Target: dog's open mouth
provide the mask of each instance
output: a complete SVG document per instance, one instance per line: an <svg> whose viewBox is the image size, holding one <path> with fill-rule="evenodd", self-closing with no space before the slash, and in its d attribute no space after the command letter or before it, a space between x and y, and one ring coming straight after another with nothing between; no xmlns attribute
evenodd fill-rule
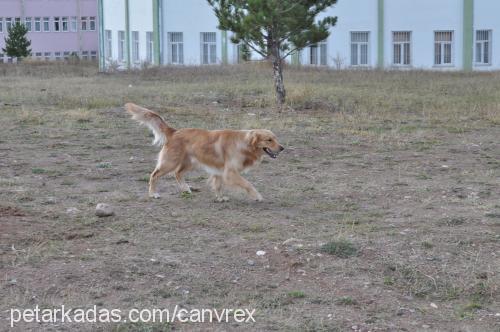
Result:
<svg viewBox="0 0 500 332"><path fill-rule="evenodd" d="M279 152L277 153L274 152L270 149L266 147L262 149L270 156L270 157L274 159L278 157Z"/></svg>

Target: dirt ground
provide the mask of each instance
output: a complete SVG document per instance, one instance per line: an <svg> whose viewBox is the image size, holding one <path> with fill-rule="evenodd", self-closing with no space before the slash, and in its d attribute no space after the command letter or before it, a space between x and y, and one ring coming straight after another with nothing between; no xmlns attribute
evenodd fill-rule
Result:
<svg viewBox="0 0 500 332"><path fill-rule="evenodd" d="M265 68L213 69L167 69L157 72L99 75L93 68L27 67L15 72L4 66L0 82L0 330L9 330L9 308L57 307L142 308L255 308L255 323L200 324L192 323L49 324L17 323L16 330L187 331L500 331L500 74L344 72L305 70L288 70L289 108L281 113L273 112L270 75ZM119 106L131 100L160 112L175 127L234 128L267 128L273 130L287 149L275 160L268 159L246 176L265 197L259 204L236 192L229 192L230 202L215 203L203 172L192 172L186 180L200 191L181 196L170 176L160 182L161 200L147 198L147 179L154 166L158 148L151 146L151 133L134 123ZM103 218L94 216L96 203L110 203L116 215Z"/></svg>

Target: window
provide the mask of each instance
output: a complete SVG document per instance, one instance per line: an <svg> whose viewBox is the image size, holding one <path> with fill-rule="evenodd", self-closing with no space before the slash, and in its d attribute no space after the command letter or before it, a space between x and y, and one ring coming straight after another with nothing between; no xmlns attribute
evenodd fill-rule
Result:
<svg viewBox="0 0 500 332"><path fill-rule="evenodd" d="M15 19L15 23L21 23L21 18L20 17L16 17Z"/></svg>
<svg viewBox="0 0 500 332"><path fill-rule="evenodd" d="M112 57L112 31L110 30L105 30L105 56L107 59L111 59Z"/></svg>
<svg viewBox="0 0 500 332"><path fill-rule="evenodd" d="M140 60L139 56L140 56L139 52L140 48L139 39L139 32L137 31L132 31L132 60L134 63L138 63Z"/></svg>
<svg viewBox="0 0 500 332"><path fill-rule="evenodd" d="M368 50L369 36L369 32L351 32L351 66L368 66Z"/></svg>
<svg viewBox="0 0 500 332"><path fill-rule="evenodd" d="M492 34L491 30L476 30L476 39L475 60L476 64L481 65L491 65L491 34Z"/></svg>
<svg viewBox="0 0 500 332"><path fill-rule="evenodd" d="M2 53L0 53L0 63L4 63L4 54Z"/></svg>
<svg viewBox="0 0 500 332"><path fill-rule="evenodd" d="M48 17L44 17L43 20L43 31L45 32L49 32L50 30L50 18Z"/></svg>
<svg viewBox="0 0 500 332"><path fill-rule="evenodd" d="M78 27L77 17L76 16L72 16L71 18L70 25L71 32L76 32Z"/></svg>
<svg viewBox="0 0 500 332"><path fill-rule="evenodd" d="M434 64L438 66L443 66L449 65L447 66L453 65L453 31L435 31L435 41Z"/></svg>
<svg viewBox="0 0 500 332"><path fill-rule="evenodd" d="M182 64L184 63L183 56L183 33L181 32L170 32L169 31L168 36L169 64Z"/></svg>
<svg viewBox="0 0 500 332"><path fill-rule="evenodd" d="M146 32L146 39L147 57L147 61L150 63L154 62L153 61L154 45L153 40L153 32Z"/></svg>
<svg viewBox="0 0 500 332"><path fill-rule="evenodd" d="M58 32L60 31L60 17L54 17L53 21L53 25L54 29L53 31Z"/></svg>
<svg viewBox="0 0 500 332"><path fill-rule="evenodd" d="M96 29L96 17L90 17L89 20L89 30L91 31L95 31Z"/></svg>
<svg viewBox="0 0 500 332"><path fill-rule="evenodd" d="M12 24L12 18L5 18L6 31L9 32L10 28L11 30Z"/></svg>
<svg viewBox="0 0 500 332"><path fill-rule="evenodd" d="M58 61L62 59L61 54L61 52L55 52L54 55L55 60Z"/></svg>
<svg viewBox="0 0 500 332"><path fill-rule="evenodd" d="M69 59L71 52L67 51L66 50L63 54L65 60L69 60Z"/></svg>
<svg viewBox="0 0 500 332"><path fill-rule="evenodd" d="M400 66L410 66L412 61L411 56L411 31L398 31L393 33L393 65Z"/></svg>
<svg viewBox="0 0 500 332"><path fill-rule="evenodd" d="M125 51L124 53L125 47L125 31L118 31L118 61L124 62L125 60Z"/></svg>
<svg viewBox="0 0 500 332"><path fill-rule="evenodd" d="M4 18L0 17L0 33L4 32L3 31L3 19Z"/></svg>
<svg viewBox="0 0 500 332"><path fill-rule="evenodd" d="M87 21L87 17L81 17L81 30L83 31L87 31L88 22Z"/></svg>
<svg viewBox="0 0 500 332"><path fill-rule="evenodd" d="M84 60L88 60L89 58L89 52L87 51L82 51L81 56L82 59Z"/></svg>
<svg viewBox="0 0 500 332"><path fill-rule="evenodd" d="M35 55L35 57L39 60L43 59L42 58L42 52L36 52Z"/></svg>
<svg viewBox="0 0 500 332"><path fill-rule="evenodd" d="M92 51L90 52L91 58L91 60L96 60L97 58L97 51Z"/></svg>
<svg viewBox="0 0 500 332"><path fill-rule="evenodd" d="M327 65L327 43L325 42L320 42L322 43L311 45L310 48L310 64L313 65Z"/></svg>
<svg viewBox="0 0 500 332"><path fill-rule="evenodd" d="M51 52L44 52L45 61L46 60L48 61L51 60Z"/></svg>
<svg viewBox="0 0 500 332"><path fill-rule="evenodd" d="M39 17L35 17L34 30L34 31L39 32L41 31L41 18Z"/></svg>
<svg viewBox="0 0 500 332"><path fill-rule="evenodd" d="M62 17L62 31L67 32L69 30L68 23L68 17Z"/></svg>
<svg viewBox="0 0 500 332"><path fill-rule="evenodd" d="M32 18L30 17L26 17L25 20L25 26L28 32L31 32L32 30Z"/></svg>
<svg viewBox="0 0 500 332"><path fill-rule="evenodd" d="M215 64L216 62L216 33L214 32L202 32L201 35L201 53L202 64Z"/></svg>

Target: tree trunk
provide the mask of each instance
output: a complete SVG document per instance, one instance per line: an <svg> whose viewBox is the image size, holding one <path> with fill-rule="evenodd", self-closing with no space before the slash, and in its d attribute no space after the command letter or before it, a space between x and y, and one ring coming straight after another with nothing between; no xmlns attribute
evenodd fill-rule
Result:
<svg viewBox="0 0 500 332"><path fill-rule="evenodd" d="M283 75L283 63L281 58L279 54L279 50L277 47L273 47L272 61L273 63L273 70L275 87L276 97L276 103L279 110L281 110L284 105L286 96L286 91L284 86Z"/></svg>

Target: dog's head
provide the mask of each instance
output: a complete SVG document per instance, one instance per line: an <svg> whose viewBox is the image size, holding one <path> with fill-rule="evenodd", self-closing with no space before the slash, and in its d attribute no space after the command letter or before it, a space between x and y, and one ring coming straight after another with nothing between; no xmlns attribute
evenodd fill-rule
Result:
<svg viewBox="0 0 500 332"><path fill-rule="evenodd" d="M275 159L284 148L282 145L280 145L275 135L271 131L263 129L256 129L250 131L250 145L256 149L256 150L260 150L264 152L272 158Z"/></svg>

